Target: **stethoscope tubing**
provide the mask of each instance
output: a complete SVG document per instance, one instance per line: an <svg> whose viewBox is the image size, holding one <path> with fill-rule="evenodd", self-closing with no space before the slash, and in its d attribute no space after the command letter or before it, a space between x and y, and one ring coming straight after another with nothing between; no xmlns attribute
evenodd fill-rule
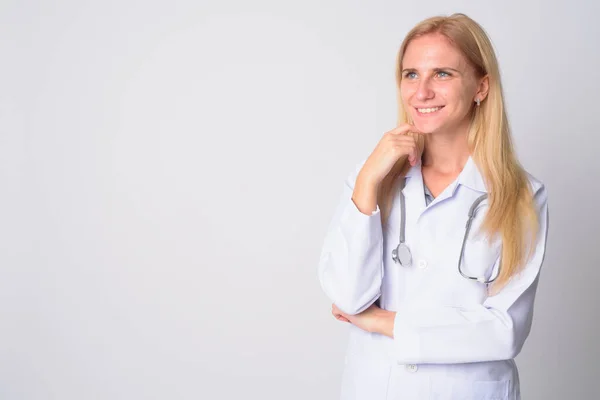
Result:
<svg viewBox="0 0 600 400"><path fill-rule="evenodd" d="M406 178L404 178L399 193L401 220L400 224L399 243L397 247L392 252L392 257L394 261L404 267L410 267L412 260L412 256L409 248L405 242L406 209L405 204L405 198L402 190L404 189ZM467 279L477 281L486 284L491 283L497 279L500 273L500 270L493 279L488 280L484 277L473 277L465 274L462 270L461 266L468 235L479 204L487 198L488 194L486 193L477 198L470 207L465 228L465 233L462 241L461 250L458 262L458 271L460 275Z"/></svg>

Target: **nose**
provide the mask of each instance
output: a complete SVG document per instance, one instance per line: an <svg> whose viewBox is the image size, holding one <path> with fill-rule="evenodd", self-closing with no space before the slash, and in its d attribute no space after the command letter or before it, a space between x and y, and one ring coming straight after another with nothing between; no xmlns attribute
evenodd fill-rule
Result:
<svg viewBox="0 0 600 400"><path fill-rule="evenodd" d="M435 94L433 90L432 91L431 83L429 79L422 79L418 84L417 90L415 94L417 99L420 101L423 101L428 100L433 98Z"/></svg>

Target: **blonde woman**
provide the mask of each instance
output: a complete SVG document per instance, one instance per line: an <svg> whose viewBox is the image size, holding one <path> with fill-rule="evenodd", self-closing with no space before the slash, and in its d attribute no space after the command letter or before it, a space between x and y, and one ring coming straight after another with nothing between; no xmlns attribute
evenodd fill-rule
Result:
<svg viewBox="0 0 600 400"><path fill-rule="evenodd" d="M422 21L408 33L399 50L396 68L399 110L398 127L384 134L368 158L348 176L324 241L318 271L322 288L333 303L332 314L339 320L349 324L350 332L341 390L342 399L382 400L387 399L520 399L519 376L515 361L531 329L535 294L544 257L548 223L547 191L542 183L524 170L516 158L504 105L498 63L489 39L480 25L462 13L444 17L435 17Z"/></svg>

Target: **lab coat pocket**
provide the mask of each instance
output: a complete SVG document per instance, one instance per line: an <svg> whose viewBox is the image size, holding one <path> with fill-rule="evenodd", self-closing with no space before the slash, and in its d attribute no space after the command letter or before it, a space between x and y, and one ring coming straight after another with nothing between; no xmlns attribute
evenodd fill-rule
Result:
<svg viewBox="0 0 600 400"><path fill-rule="evenodd" d="M449 379L444 379L432 381L431 400L509 400L509 396L510 380L492 381L478 381Z"/></svg>

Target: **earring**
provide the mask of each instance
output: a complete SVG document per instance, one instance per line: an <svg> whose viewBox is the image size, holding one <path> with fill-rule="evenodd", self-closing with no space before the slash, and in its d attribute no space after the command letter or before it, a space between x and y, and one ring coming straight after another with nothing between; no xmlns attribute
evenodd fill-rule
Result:
<svg viewBox="0 0 600 400"><path fill-rule="evenodd" d="M480 107L480 99L479 98L475 98L477 99L475 100L478 107L479 105Z"/></svg>

